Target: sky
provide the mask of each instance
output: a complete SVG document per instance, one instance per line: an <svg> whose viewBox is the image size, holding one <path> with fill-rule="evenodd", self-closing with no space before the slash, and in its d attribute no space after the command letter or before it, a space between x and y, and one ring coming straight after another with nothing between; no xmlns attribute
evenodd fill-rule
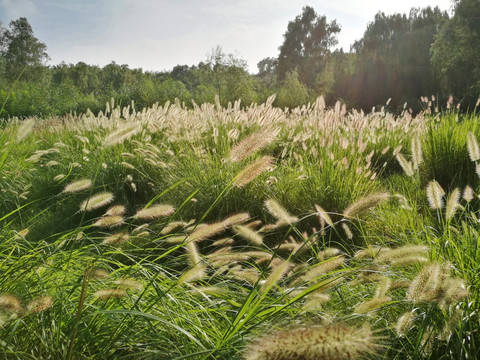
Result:
<svg viewBox="0 0 480 360"><path fill-rule="evenodd" d="M91 0L0 0L0 20L5 28L9 22L25 16L31 25L35 36L47 45L47 52L51 59L47 64L54 65L63 62L75 64L80 61L93 65L103 66L113 61L118 64L126 64L131 68L141 68L145 71L168 71L177 65L195 65L205 60L214 47L220 46L225 52L247 61L249 71L256 74L258 62L267 57L277 57L288 23L301 14L304 6L312 6L319 15L325 15L328 21L337 20L342 29L338 36L338 47L348 52L352 43L362 37L367 25L380 10L387 15L397 13L408 13L412 7L436 6L451 13L452 0L404 0L400 1L384 0L311 0L307 2L299 0Z"/></svg>

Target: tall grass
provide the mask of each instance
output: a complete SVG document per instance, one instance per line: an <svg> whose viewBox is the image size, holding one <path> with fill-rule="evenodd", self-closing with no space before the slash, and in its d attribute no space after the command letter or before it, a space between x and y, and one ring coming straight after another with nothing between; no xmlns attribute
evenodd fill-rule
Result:
<svg viewBox="0 0 480 360"><path fill-rule="evenodd" d="M324 108L322 101L286 112L272 107L273 98L266 103L241 109L238 102L226 108L207 104L189 110L176 103L137 111L108 104L106 112L96 117L89 113L76 118L35 120L9 124L0 136L2 143L0 197L0 355L7 359L67 358L76 359L258 359L289 358L295 353L304 358L474 358L479 355L478 330L478 276L479 250L476 226L478 214L476 162L467 148L477 130L474 116L454 120L451 114L433 119L404 113L399 118L380 111L367 114ZM433 184L437 184L445 191L432 203ZM412 173L405 174L401 161L411 165ZM470 195L461 197L468 183Z"/></svg>

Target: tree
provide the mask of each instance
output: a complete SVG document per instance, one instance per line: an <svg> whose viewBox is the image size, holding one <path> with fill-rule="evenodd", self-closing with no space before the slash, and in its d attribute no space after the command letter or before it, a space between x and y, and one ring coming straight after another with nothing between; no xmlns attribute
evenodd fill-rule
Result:
<svg viewBox="0 0 480 360"><path fill-rule="evenodd" d="M207 57L205 64L199 64L199 68L202 68L208 71L210 82L215 88L218 96L222 105L226 106L229 102L233 102L240 99L247 104L256 101L255 96L254 87L255 83L253 77L248 74L246 61L233 54L225 54L220 46L216 46Z"/></svg>
<svg viewBox="0 0 480 360"><path fill-rule="evenodd" d="M473 107L480 92L480 0L455 0L455 11L452 18L444 23L435 39L431 49L432 58L432 62L442 75L444 80L447 91L464 100L466 106Z"/></svg>
<svg viewBox="0 0 480 360"><path fill-rule="evenodd" d="M6 75L9 80L13 80L17 78L24 69L27 69L24 78L37 78L33 80L38 80L38 76L43 74L39 74L39 70L43 68L49 57L46 51L46 45L35 37L31 26L25 17L22 17L9 23L9 29L3 30L0 34L0 50L5 62Z"/></svg>
<svg viewBox="0 0 480 360"><path fill-rule="evenodd" d="M275 105L279 107L292 109L298 106L303 105L307 103L309 98L309 93L307 87L299 81L299 77L298 73L294 69L294 71L287 73L281 87L280 88L277 97L275 101Z"/></svg>
<svg viewBox="0 0 480 360"><path fill-rule="evenodd" d="M277 75L280 81L286 78L286 73L297 70L300 81L309 87L314 88L317 81L317 76L324 71L327 66L330 54L330 48L337 44L336 34L340 32L340 26L335 20L328 24L326 17L317 15L312 7L305 6L301 15L297 16L294 20L288 23L287 31L284 35L284 43L279 47L280 53L278 59Z"/></svg>

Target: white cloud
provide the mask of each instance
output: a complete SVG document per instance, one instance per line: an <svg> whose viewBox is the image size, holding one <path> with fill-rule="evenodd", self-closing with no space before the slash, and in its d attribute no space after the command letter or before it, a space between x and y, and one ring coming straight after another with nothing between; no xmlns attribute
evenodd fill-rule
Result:
<svg viewBox="0 0 480 360"><path fill-rule="evenodd" d="M35 14L36 10L35 4L30 0L0 0L0 9L5 15L1 17L8 19L8 21L17 19L21 17L30 17Z"/></svg>

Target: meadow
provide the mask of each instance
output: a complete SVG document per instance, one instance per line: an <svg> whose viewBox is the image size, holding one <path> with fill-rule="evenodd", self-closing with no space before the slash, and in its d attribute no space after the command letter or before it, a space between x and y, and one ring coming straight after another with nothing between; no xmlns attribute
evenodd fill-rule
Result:
<svg viewBox="0 0 480 360"><path fill-rule="evenodd" d="M368 113L348 110L338 102L334 108L326 108L323 99L292 110L274 108L272 96L265 104L242 107L239 101L224 108L218 103L187 108L178 101L136 112L133 105L121 108L110 102L103 113L42 119L13 120L3 124L0 139L0 359L306 359L476 359L480 357L479 279L480 247L479 232L480 192L480 127L477 113L459 114L453 105L440 114L430 99L422 99L425 111L413 117L407 110L396 116L381 108Z"/></svg>

